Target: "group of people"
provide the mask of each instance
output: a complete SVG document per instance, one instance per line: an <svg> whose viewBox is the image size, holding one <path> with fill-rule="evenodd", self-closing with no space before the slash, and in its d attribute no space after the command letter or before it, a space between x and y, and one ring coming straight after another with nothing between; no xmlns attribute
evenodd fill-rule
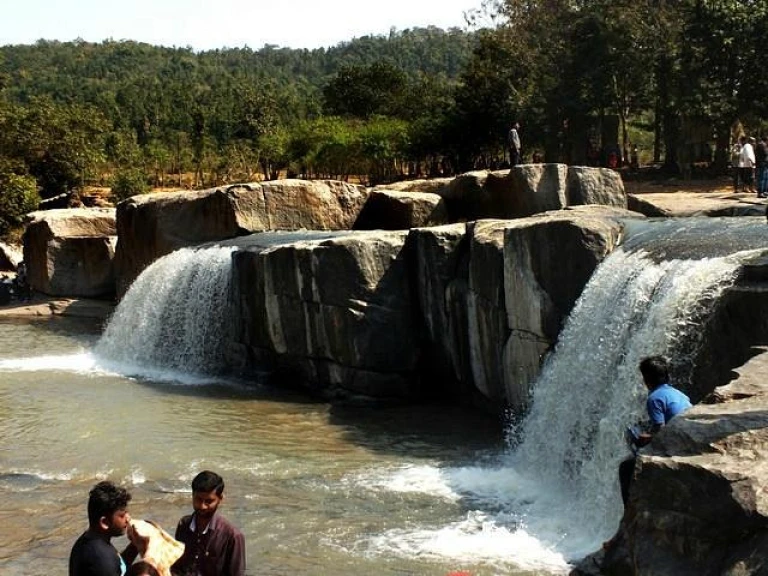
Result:
<svg viewBox="0 0 768 576"><path fill-rule="evenodd" d="M224 497L224 481L216 472L202 471L192 481L193 514L182 517L177 526L173 539L156 524L132 520L127 508L132 496L127 490L108 481L99 482L89 493L88 508L88 528L76 541L71 551L69 562L69 576L244 576L246 563L244 535L219 513L218 509ZM128 535L129 545L121 553L112 545L111 538ZM149 523L150 531L143 530Z"/></svg>
<svg viewBox="0 0 768 576"><path fill-rule="evenodd" d="M731 163L734 171L734 192L746 192L754 194L760 198L768 198L768 138L764 134L758 141L753 137L741 136L732 149Z"/></svg>

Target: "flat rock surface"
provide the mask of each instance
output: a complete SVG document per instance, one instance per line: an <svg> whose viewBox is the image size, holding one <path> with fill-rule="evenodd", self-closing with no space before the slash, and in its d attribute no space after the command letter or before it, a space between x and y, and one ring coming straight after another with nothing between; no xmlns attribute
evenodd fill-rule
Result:
<svg viewBox="0 0 768 576"><path fill-rule="evenodd" d="M0 318L27 318L57 316L62 316L100 320L106 321L114 310L114 304L108 301L87 299L69 299L65 298L53 299L34 298L30 301L26 302L13 301L10 305L0 307Z"/></svg>
<svg viewBox="0 0 768 576"><path fill-rule="evenodd" d="M671 216L714 215L727 215L727 213L738 213L749 212L764 213L768 200L757 198L754 194L743 192L734 193L732 183L723 179L714 180L671 180L655 182L624 181L626 193L636 197L640 200L651 204Z"/></svg>

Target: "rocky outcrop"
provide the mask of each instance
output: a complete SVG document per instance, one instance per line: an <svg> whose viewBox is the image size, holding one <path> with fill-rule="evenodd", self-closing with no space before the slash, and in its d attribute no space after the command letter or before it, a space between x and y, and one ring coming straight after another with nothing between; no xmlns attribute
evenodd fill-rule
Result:
<svg viewBox="0 0 768 576"><path fill-rule="evenodd" d="M438 191L445 201L451 221L470 221L485 218L507 219L524 217L577 205L605 205L627 209L627 198L620 175L616 171L602 168L578 167L569 167L563 164L526 164L517 166L509 170L491 172L487 171L470 172L459 176Z"/></svg>
<svg viewBox="0 0 768 576"><path fill-rule="evenodd" d="M241 311L235 346L241 352L241 366L270 366L287 381L300 381L321 392L324 396L411 397L418 393L416 365L419 358L419 331L414 321L404 246L407 232L358 232L331 238L311 239L273 246L241 249L233 254L235 297Z"/></svg>
<svg viewBox="0 0 768 576"><path fill-rule="evenodd" d="M476 171L459 175L436 192L444 199L450 222L471 221L486 218L503 218L505 214L504 196L512 193L505 181L510 171L499 171L495 172L483 171Z"/></svg>
<svg viewBox="0 0 768 576"><path fill-rule="evenodd" d="M360 211L367 196L366 190L362 187L335 181L282 180L271 182L243 184L200 191L150 194L133 197L119 204L117 210L117 225L120 241L117 248L116 269L118 280L118 292L122 294L143 269L159 257L179 248L217 240L222 240L263 230L295 230L299 229L340 230L351 228Z"/></svg>
<svg viewBox="0 0 768 576"><path fill-rule="evenodd" d="M606 168L570 166L567 173L567 201L569 206L594 204L612 206L627 209L627 198L622 179L620 174L614 170Z"/></svg>
<svg viewBox="0 0 768 576"><path fill-rule="evenodd" d="M448 222L447 212L442 198L437 194L418 192L404 192L389 190L376 190L370 194L354 225L355 230L407 230L411 228L429 226L437 226Z"/></svg>
<svg viewBox="0 0 768 576"><path fill-rule="evenodd" d="M14 271L17 269L18 265L23 259L23 247L0 242L0 271Z"/></svg>
<svg viewBox="0 0 768 576"><path fill-rule="evenodd" d="M510 172L508 177L512 184L513 193L509 197L509 211L504 217L523 217L549 211L562 209L568 205L567 188L568 166L561 164L528 164L514 167Z"/></svg>
<svg viewBox="0 0 768 576"><path fill-rule="evenodd" d="M454 179L450 177L445 177L441 178L436 178L412 180L408 180L375 186L371 191L387 190L391 190L403 192L416 192L440 194L440 190Z"/></svg>
<svg viewBox="0 0 768 576"><path fill-rule="evenodd" d="M510 221L484 220L469 224L412 230L409 238L415 263L416 289L426 335L425 354L434 370L434 388L440 386L448 393L471 390L494 406L505 405L519 411L527 406L530 385L538 374L543 354L553 345L564 321L596 266L616 246L622 227L619 217L633 217L625 210L584 207L578 210L549 213L536 217Z"/></svg>
<svg viewBox="0 0 768 576"><path fill-rule="evenodd" d="M739 193L725 192L663 192L659 193L628 194L628 205L630 210L639 212L649 217L682 217L703 216L707 217L728 216L765 216L766 208L765 200L756 198L752 195Z"/></svg>
<svg viewBox="0 0 768 576"><path fill-rule="evenodd" d="M622 227L617 215L628 216L627 211L583 208L512 221L490 220L393 232L386 231L333 233L308 232L268 237L258 234L233 241L239 248L233 253L233 278L236 312L235 340L231 346L230 363L246 374L257 369L290 376L278 380L300 383L328 395L411 398L425 394L433 398L471 398L498 411L507 406L519 411L527 407L529 387L538 372L543 353L554 343L563 322L597 264L613 249Z"/></svg>
<svg viewBox="0 0 768 576"><path fill-rule="evenodd" d="M629 505L617 540L603 560L602 573L665 576L693 574L702 576L727 574L752 575L765 574L768 567L768 493L765 489L768 479L768 387L765 383L768 372L768 354L762 352L736 371L738 375L733 383L718 390L712 404L702 403L678 417L655 438L652 444L639 459Z"/></svg>
<svg viewBox="0 0 768 576"><path fill-rule="evenodd" d="M24 235L24 259L27 265L28 282L34 290L53 296L102 297L111 296L115 291L113 262L116 240L115 211L111 209L63 209L30 213Z"/></svg>

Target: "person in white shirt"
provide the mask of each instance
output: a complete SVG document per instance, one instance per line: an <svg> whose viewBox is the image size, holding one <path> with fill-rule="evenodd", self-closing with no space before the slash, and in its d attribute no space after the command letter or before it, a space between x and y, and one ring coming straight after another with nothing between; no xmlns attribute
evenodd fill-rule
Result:
<svg viewBox="0 0 768 576"><path fill-rule="evenodd" d="M753 194L756 194L754 183L754 170L756 162L754 147L754 138L748 138L744 136L740 137L741 149L739 159L739 171L740 179L743 189Z"/></svg>

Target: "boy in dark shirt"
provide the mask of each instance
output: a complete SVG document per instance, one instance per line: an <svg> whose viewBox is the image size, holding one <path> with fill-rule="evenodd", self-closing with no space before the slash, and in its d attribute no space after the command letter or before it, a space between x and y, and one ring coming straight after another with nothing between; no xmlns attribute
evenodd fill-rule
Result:
<svg viewBox="0 0 768 576"><path fill-rule="evenodd" d="M172 566L172 574L179 576L245 576L245 544L243 534L216 511L223 498L224 480L217 474L210 471L203 471L192 480L193 503L194 513L181 519L176 529L175 538L185 544L184 555Z"/></svg>
<svg viewBox="0 0 768 576"><path fill-rule="evenodd" d="M128 567L138 555L138 549L132 541L121 554L111 545L111 538L121 536L129 530L129 539L133 536L129 529L130 516L126 509L131 496L124 488L120 488L107 480L97 484L89 493L88 510L89 528L76 541L71 551L69 562L69 576L125 576Z"/></svg>

